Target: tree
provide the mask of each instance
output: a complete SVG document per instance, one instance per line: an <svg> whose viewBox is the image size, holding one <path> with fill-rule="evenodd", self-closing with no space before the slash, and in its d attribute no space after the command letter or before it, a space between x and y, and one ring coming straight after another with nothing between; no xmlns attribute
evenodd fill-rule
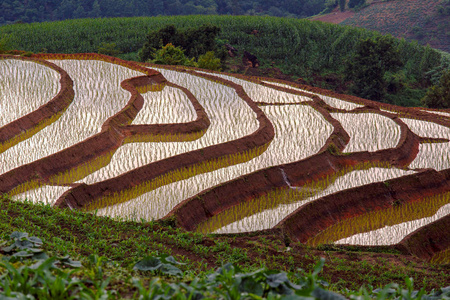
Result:
<svg viewBox="0 0 450 300"><path fill-rule="evenodd" d="M395 71L403 65L398 49L395 47L393 38L389 36L380 36L375 38L362 40L356 47L356 52L350 61L347 62L345 71L346 79L352 81L351 91L358 96L369 99L378 101L382 101L386 93L386 84L384 76L387 71Z"/></svg>
<svg viewBox="0 0 450 300"><path fill-rule="evenodd" d="M0 54L3 53L7 52L7 51L11 50L11 39L12 37L13 36L4 34L0 38Z"/></svg>
<svg viewBox="0 0 450 300"><path fill-rule="evenodd" d="M212 70L221 71L221 61L220 59L215 57L215 55L213 51L209 51L205 54L199 56L198 61L198 67L200 68Z"/></svg>
<svg viewBox="0 0 450 300"><path fill-rule="evenodd" d="M170 43L155 52L155 59L148 61L155 64L172 65L197 66L194 59L189 59L185 56L184 51L181 47L176 47Z"/></svg>
<svg viewBox="0 0 450 300"><path fill-rule="evenodd" d="M184 30L179 30L173 25L168 25L156 31L150 31L147 36L146 42L140 50L138 56L141 61L145 61L155 58L155 50L169 43L185 49L185 52L188 57L193 58L205 54L209 51L215 51L221 59L226 56L222 55L223 51L219 47L216 42L216 37L219 33L221 29L215 25L205 24L197 28L188 28Z"/></svg>
<svg viewBox="0 0 450 300"><path fill-rule="evenodd" d="M96 18L101 16L101 9L98 0L96 0L93 2L92 9L89 14L90 16L91 17Z"/></svg>
<svg viewBox="0 0 450 300"><path fill-rule="evenodd" d="M352 8L364 5L365 4L365 0L349 0L348 4L349 8Z"/></svg>
<svg viewBox="0 0 450 300"><path fill-rule="evenodd" d="M116 44L114 43L106 43L102 42L98 49L98 53L101 54L112 56L116 56L122 52L118 49Z"/></svg>
<svg viewBox="0 0 450 300"><path fill-rule="evenodd" d="M429 88L424 98L421 100L424 105L430 108L441 108L445 109L450 108L450 68L449 70L444 71L439 81L439 83Z"/></svg>
<svg viewBox="0 0 450 300"><path fill-rule="evenodd" d="M346 10L345 9L346 0L339 0L339 5L340 9L342 12Z"/></svg>

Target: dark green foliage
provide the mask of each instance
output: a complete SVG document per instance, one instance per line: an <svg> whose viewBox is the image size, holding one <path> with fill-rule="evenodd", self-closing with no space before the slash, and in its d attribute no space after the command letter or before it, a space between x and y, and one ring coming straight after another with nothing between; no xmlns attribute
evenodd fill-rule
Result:
<svg viewBox="0 0 450 300"><path fill-rule="evenodd" d="M364 29L291 18L257 17L253 16L180 16L174 17L94 19L84 19L50 23L9 25L0 27L0 34L11 34L11 42L19 50L28 50L39 53L45 47L49 53L73 53L98 52L97 46L104 42L117 44L117 49L124 53L119 57L129 59L135 59L136 54L146 41L146 35L150 30L157 31L173 23L179 32L189 28L198 28L205 24L213 24L222 29L215 40L221 44L228 43L237 49L240 56L246 50L257 56L262 66L268 65L272 62L285 73L298 76L310 82L316 75L333 74L343 75L347 61L356 53L357 45L360 40L378 38L382 34ZM439 68L450 59L430 47L424 47L415 42L411 43L402 39L398 40L390 36L385 38L390 40L404 61L404 65L398 72L390 72L390 78L385 78L387 93L392 93L395 88L401 88L394 95L402 95L407 88L424 90L432 84L430 78L440 79ZM395 101L409 106L416 105L417 101L411 101L406 97ZM255 29L259 32L258 36L249 34ZM215 53L220 59L223 54L221 50ZM154 49L159 49L162 45L157 43ZM334 89L330 82L326 88Z"/></svg>
<svg viewBox="0 0 450 300"><path fill-rule="evenodd" d="M437 15L440 16L450 16L450 0L443 0L437 8Z"/></svg>
<svg viewBox="0 0 450 300"><path fill-rule="evenodd" d="M221 71L221 63L220 59L215 57L215 55L213 51L209 51L205 54L199 56L198 61L197 63L199 68L208 69L210 70Z"/></svg>
<svg viewBox="0 0 450 300"><path fill-rule="evenodd" d="M117 45L114 43L102 43L98 49L98 53L101 54L112 56L116 56L120 54L121 52L118 48L117 50Z"/></svg>
<svg viewBox="0 0 450 300"><path fill-rule="evenodd" d="M439 81L439 83L431 87L427 92L425 96L422 100L424 105L430 108L443 108L445 109L450 108L450 69L446 69L448 70L444 71Z"/></svg>
<svg viewBox="0 0 450 300"><path fill-rule="evenodd" d="M170 43L185 50L186 55L191 58L197 57L204 54L209 51L215 51L219 50L215 40L221 29L214 25L208 24L204 24L197 28L190 28L183 30L179 30L173 25L169 25L157 30L153 30L148 33L145 44L144 45L139 52L139 60L144 61L155 59L156 49L157 49Z"/></svg>
<svg viewBox="0 0 450 300"><path fill-rule="evenodd" d="M353 8L361 6L365 4L365 0L349 0L348 4L349 8Z"/></svg>
<svg viewBox="0 0 450 300"><path fill-rule="evenodd" d="M12 49L11 44L11 35L3 34L4 35L0 35L0 54Z"/></svg>
<svg viewBox="0 0 450 300"><path fill-rule="evenodd" d="M188 0L76 0L35 0L31 1L19 0L2 0L0 7L0 25L22 22L27 23L82 18L115 17L149 16L168 15L215 15L219 14L230 15L267 15L285 17L306 17L317 14L324 10L326 0L281 0L277 1L269 0Z"/></svg>
<svg viewBox="0 0 450 300"><path fill-rule="evenodd" d="M346 0L339 0L339 6L341 11L345 11Z"/></svg>
<svg viewBox="0 0 450 300"><path fill-rule="evenodd" d="M356 54L347 62L346 73L347 78L353 82L351 89L355 95L365 98L378 101L383 101L386 93L387 85L384 76L387 71L395 71L403 65L400 58L400 54L392 39L387 36L383 36L372 39L365 39L360 41L356 48Z"/></svg>
<svg viewBox="0 0 450 300"><path fill-rule="evenodd" d="M175 265L185 265L177 261L172 256L166 255L168 254L164 254L159 256L148 256L144 258L134 265L133 269L140 271L149 271L158 274L176 276L182 276L183 272Z"/></svg>
<svg viewBox="0 0 450 300"><path fill-rule="evenodd" d="M193 66L193 67L197 66L193 58L189 60L184 54L184 50L180 47L176 47L169 42L167 45L156 51L154 55L154 59L148 60L147 61L152 63L166 65L176 65Z"/></svg>

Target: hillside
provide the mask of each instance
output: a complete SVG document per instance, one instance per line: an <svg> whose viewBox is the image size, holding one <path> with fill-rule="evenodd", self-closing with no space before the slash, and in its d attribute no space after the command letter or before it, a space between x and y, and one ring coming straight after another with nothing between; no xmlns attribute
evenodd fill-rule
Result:
<svg viewBox="0 0 450 300"><path fill-rule="evenodd" d="M332 89L344 93L352 93L361 97L404 106L421 106L420 99L425 95L427 88L434 84L428 74L439 75L446 66L446 58L431 48L389 37L384 37L377 32L348 26L341 26L301 19L247 16L172 16L174 17L81 19L56 22L6 25L0 27L0 35L10 35L12 48L36 52L61 53L78 53L97 52L102 43L115 43L118 50L122 52L121 58L129 60L138 60L137 53L143 46L149 29L156 30L173 23L179 29L197 27L209 23L219 26L221 30L217 39L217 43L229 43L238 50L239 57L236 61L242 61L242 52L247 51L256 56L260 63L261 74L270 75L273 69L282 72L286 78L315 86ZM378 86L370 86L368 90L381 94L372 98L369 93L359 93L357 89L352 89L352 78L359 79L358 75L347 78L346 71L357 69L348 67L357 53L358 45L368 39L379 42L383 40L401 61L399 70L391 70L375 81L369 80L360 83L375 82ZM253 68L246 68L241 71L256 75ZM378 60L379 52L370 59ZM371 73L363 71L361 66L360 70L365 74ZM363 85L359 90L364 90Z"/></svg>
<svg viewBox="0 0 450 300"><path fill-rule="evenodd" d="M127 1L119 0L66 0L62 1L48 0L29 1L25 0L3 0L0 6L0 24L25 23L74 19L80 18L158 16L165 15L253 15L303 18L320 13L325 7L325 0L283 0L279 1L247 0L167 0L155 1L131 0Z"/></svg>
<svg viewBox="0 0 450 300"><path fill-rule="evenodd" d="M450 141L450 111L398 107L308 86L260 77L252 77L200 69L136 63L98 54L39 54L27 56L0 55L0 73L2 77L0 142L0 187L0 199L0 243L7 245L16 237L13 246L0 248L0 266L16 278L27 270L19 266L28 258L40 260L41 270L51 263L39 248L43 241L13 231L24 231L45 240L44 250L50 251L60 263L79 268L81 264L68 259L67 254L85 264L75 275L81 280L72 283L83 289L94 286L96 292L104 291L109 276L113 277L107 291L117 290L122 297L131 298L136 289L131 277L139 277L142 285L155 289L155 282L148 282L154 274L184 275L182 281L205 293L222 293L232 281L226 279L209 289L192 278L200 273L204 280L213 278L204 275L228 262L238 265L257 281L271 278L266 268L277 268L288 272L298 286L288 284L286 274L277 275L275 288L285 282L290 288L277 291L284 294L308 295L320 286L316 279L308 280L310 288L306 288L301 278L291 273L302 267L309 273L321 256L327 259L323 277L332 284L333 290L349 295L363 284L378 287L393 281L401 283L407 275L415 280L406 281L408 289L437 289L450 283L448 268L450 240L447 229L450 221L450 162L448 150ZM155 259L142 267L154 273L133 271L133 265L147 255L163 260L167 254L187 264L171 269L154 269ZM220 297L216 299L246 299L244 294L250 287L263 298L275 299L249 284L239 285L242 275L236 274L236 285L240 286L234 297ZM4 275L0 279L0 296L13 290L32 294L45 292L10 284ZM30 286L45 285L40 281L27 280ZM58 287L71 286L65 279ZM110 260L114 265L102 264L101 260ZM43 272L47 282L55 279ZM39 245L31 249L28 241ZM326 297L312 293L318 300Z"/></svg>
<svg viewBox="0 0 450 300"><path fill-rule="evenodd" d="M355 12L347 11L342 12L337 8L329 14L312 18L315 20L338 24L355 26L378 31L384 34L390 34L398 38L404 38L408 40L416 40L423 45L429 44L431 47L445 51L450 53L450 2L445 0L432 0L428 1L412 0L397 0L383 2L375 1L367 6Z"/></svg>

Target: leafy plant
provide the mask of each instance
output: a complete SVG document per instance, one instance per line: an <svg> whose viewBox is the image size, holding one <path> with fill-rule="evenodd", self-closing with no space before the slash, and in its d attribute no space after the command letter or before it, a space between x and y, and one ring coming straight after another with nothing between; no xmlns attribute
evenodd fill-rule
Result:
<svg viewBox="0 0 450 300"><path fill-rule="evenodd" d="M121 52L117 47L116 43L106 43L102 42L98 49L98 53L101 54L112 56L116 56L120 54Z"/></svg>
<svg viewBox="0 0 450 300"><path fill-rule="evenodd" d="M188 59L184 54L184 50L180 47L175 47L173 44L169 43L160 49L155 52L155 58L148 61L156 64L171 65L198 66L193 59Z"/></svg>
<svg viewBox="0 0 450 300"><path fill-rule="evenodd" d="M133 268L134 270L143 271L150 271L159 274L175 276L180 276L184 273L175 265L184 265L184 263L181 263L175 260L173 257L166 254L163 254L159 256L148 256L136 263Z"/></svg>
<svg viewBox="0 0 450 300"><path fill-rule="evenodd" d="M221 71L221 63L220 59L215 57L215 55L213 51L209 51L205 54L199 56L198 61L198 67L201 68L218 71Z"/></svg>
<svg viewBox="0 0 450 300"><path fill-rule="evenodd" d="M439 81L439 83L431 87L427 92L425 96L422 100L422 103L426 106L432 108L450 108L450 70L446 70L448 71L444 71Z"/></svg>

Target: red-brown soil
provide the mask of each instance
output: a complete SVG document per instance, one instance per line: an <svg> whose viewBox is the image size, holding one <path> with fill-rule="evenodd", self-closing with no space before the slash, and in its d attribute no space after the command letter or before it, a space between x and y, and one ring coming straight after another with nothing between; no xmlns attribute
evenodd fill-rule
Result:
<svg viewBox="0 0 450 300"><path fill-rule="evenodd" d="M338 24L353 16L355 14L353 11L347 10L343 12L338 8L335 8L331 13L311 18L311 20L324 22L329 23Z"/></svg>
<svg viewBox="0 0 450 300"><path fill-rule="evenodd" d="M416 40L423 45L429 44L431 47L445 51L450 53L450 40L448 36L450 29L448 25L448 16L440 15L437 10L442 1L438 0L425 1L415 0L397 0L395 1L374 1L367 6L356 12L348 11L340 12L339 8L334 9L332 13L321 16L313 17L312 20L344 25L350 25L378 31L384 34L390 34L398 38L405 38L411 40Z"/></svg>
<svg viewBox="0 0 450 300"><path fill-rule="evenodd" d="M410 117L450 127L450 118L426 112L419 109L398 107L299 84L294 84L305 92L261 82L269 79L234 75L237 77L265 85L279 90L310 97L312 101L300 104L311 106L321 113L334 127L334 131L318 154L300 161L264 169L209 189L177 205L166 218L175 220L177 225L189 230L195 229L199 224L236 205L250 201L273 190L308 184L347 169L366 163L405 167L414 159L418 152L418 148L423 139L412 132L398 117ZM47 54L35 57L58 59L72 58L83 59L99 59L124 65L143 72L148 75L127 79L120 85L131 93L129 103L118 113L107 120L100 133L67 149L29 164L17 168L0 176L0 192L7 193L25 184L69 184L75 182L57 182L59 175L102 157L107 156L125 142L140 140L156 141L162 134L187 140L200 136L209 127L209 120L204 110L189 91L183 89L197 111L197 119L191 123L156 125L129 125L142 107L143 99L138 90L151 87L158 88L165 84L184 89L170 83L158 72L118 59L91 54L65 55L53 55ZM123 192L141 188L153 180L199 166L206 162L217 162L216 169L230 165L227 159L256 149L265 149L274 137L274 127L258 106L270 104L253 102L240 85L213 75L198 73L191 69L185 71L232 87L257 115L260 126L254 133L239 139L178 155L140 167L116 177L93 184L76 184L56 202L57 206L75 209L97 208L110 204L105 202ZM376 183L340 192L317 200L298 209L278 225L287 240L304 241L318 232L342 220L363 214L370 210L384 209L397 201L413 202L426 196L440 194L450 190L450 170L438 172L430 170L389 181L389 187L384 183ZM341 153L350 138L340 124L330 116L330 112L343 112L328 105L309 91L364 105L351 111L352 113L365 112L377 113L390 118L401 127L401 138L397 147L373 152ZM450 246L446 236L448 219L428 226L424 230L413 233L398 248L426 259ZM387 109L396 113L383 112L379 109ZM281 79L275 82L289 84ZM213 170L200 169L199 173Z"/></svg>

